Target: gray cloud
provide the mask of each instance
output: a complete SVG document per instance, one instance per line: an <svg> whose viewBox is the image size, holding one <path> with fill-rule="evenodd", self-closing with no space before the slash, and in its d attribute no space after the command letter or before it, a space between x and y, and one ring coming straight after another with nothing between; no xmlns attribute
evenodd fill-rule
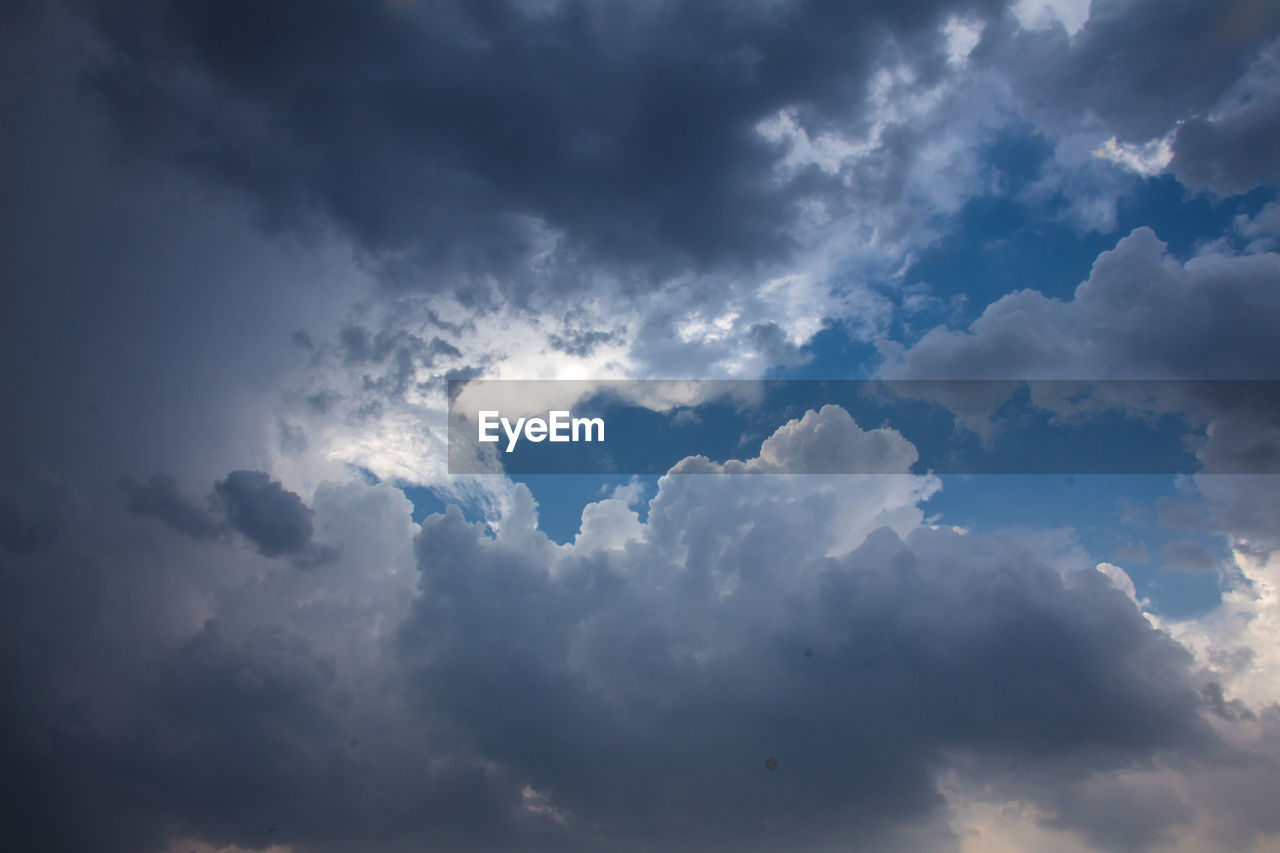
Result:
<svg viewBox="0 0 1280 853"><path fill-rule="evenodd" d="M1143 226L1097 257L1089 276L1069 301L1053 300L1032 289L1020 290L995 300L965 331L936 327L907 349L886 342L882 348L888 358L881 372L889 378L996 378L1271 379L1280 360L1280 343L1267 331L1280 321L1280 300L1272 284L1280 274L1280 254L1235 255L1210 252L1184 262L1169 257L1155 232Z"/></svg>
<svg viewBox="0 0 1280 853"><path fill-rule="evenodd" d="M227 526L214 513L191 502L182 495L175 480L167 475L155 474L144 485L127 479L120 485L127 498L127 507L131 513L154 516L176 531L197 540L212 540L228 533Z"/></svg>
<svg viewBox="0 0 1280 853"><path fill-rule="evenodd" d="M1060 817L1048 821L1048 825L1060 828L1081 828L1086 838L1100 849L1117 852L1143 850L1157 842L1176 839L1178 833L1193 817L1194 809L1174 786L1166 782L1140 782L1112 777L1084 779L1060 792L1055 801Z"/></svg>
<svg viewBox="0 0 1280 853"><path fill-rule="evenodd" d="M1088 20L1072 35L1059 25L1022 30L1008 15L985 36L974 58L1011 88L1014 108L1057 148L1034 189L1049 198L1058 193L1072 201L1069 216L1085 227L1108 232L1116 226L1116 200L1138 183L1121 184L1118 171L1108 175L1091 155L1110 136L1146 150L1145 162L1136 169L1145 175L1167 168L1187 187L1227 196L1274 184L1280 172L1270 139L1275 135L1276 58L1280 53L1280 12L1271 0L1237 0L1208 4L1192 0L1102 0L1088 4Z"/></svg>
<svg viewBox="0 0 1280 853"><path fill-rule="evenodd" d="M1205 495L1208 508L1215 528L1239 538L1246 549L1262 555L1280 548L1280 530L1277 530L1276 518L1280 517L1280 477L1267 475L1250 476L1230 475L1201 475L1196 478L1196 485Z"/></svg>
<svg viewBox="0 0 1280 853"><path fill-rule="evenodd" d="M1180 572L1216 574L1221 572L1227 561L1224 555L1214 554L1201 543L1185 539L1176 539L1162 545L1161 551L1166 561L1167 568Z"/></svg>
<svg viewBox="0 0 1280 853"><path fill-rule="evenodd" d="M220 501L229 525L251 541L263 555L270 557L302 553L310 544L314 529L311 512L296 493L284 489L280 482L272 481L266 472L241 470L231 472L225 479L214 484L214 493Z"/></svg>
<svg viewBox="0 0 1280 853"><path fill-rule="evenodd" d="M1268 0L1238 0L1210 5L1193 0L1102 0L1091 4L1089 18L1079 33L1070 38L1062 28L1017 33L999 48L999 61L1007 63L1012 83L1025 99L1030 113L1060 129L1080 127L1083 118L1090 116L1124 140L1141 142L1169 133L1179 121L1208 112L1244 75L1258 55L1280 31L1280 14Z"/></svg>
<svg viewBox="0 0 1280 853"><path fill-rule="evenodd" d="M1199 117L1189 120L1179 128L1173 143L1174 156L1170 166L1181 181L1190 187L1210 190L1221 196L1244 192L1260 185L1273 184L1280 180L1280 155L1276 154L1274 140L1280 136L1280 95L1271 92L1258 94L1243 113L1215 121Z"/></svg>
<svg viewBox="0 0 1280 853"><path fill-rule="evenodd" d="M863 430L841 406L828 404L817 411L809 411L778 429L763 441L758 457L744 462L730 460L721 465L700 456L686 458L671 469L672 473L776 474L781 473L818 474L830 473L889 474L906 474L919 457L916 448L898 432L888 428Z"/></svg>
<svg viewBox="0 0 1280 853"><path fill-rule="evenodd" d="M387 485L329 484L314 495L316 520L342 547L332 562L298 573L243 549L210 549L181 538L136 541L125 553L138 593L111 595L125 575L69 552L64 567L0 574L4 663L20 698L5 709L6 774L23 774L22 811L6 816L6 835L51 850L158 850L172 835L251 848L279 842L301 850L635 849L746 850L858 843L863 850L956 850L936 773L960 754L1020 765L1035 783L1020 791L1070 831L1142 844L1179 825L1186 813L1156 798L1130 816L1087 808L1089 794L1114 774L1165 760L1221 767L1220 745L1203 718L1237 706L1229 695L1208 694L1186 650L1149 625L1126 596L1088 565L1051 567L1026 548L1000 539L919 527L917 478L665 477L643 525L621 500L595 504L576 546L558 548L533 527L535 506L521 486L495 535L451 509L412 526L405 497ZM259 472L228 475L220 489L270 519L299 517L302 501ZM211 560L221 568L173 577L174 567ZM887 521L864 542L846 535ZM82 603L65 594L71 576ZM985 785L988 769L967 776Z"/></svg>
<svg viewBox="0 0 1280 853"><path fill-rule="evenodd" d="M882 341L882 374L890 378L1006 378L1010 376L1071 379L1116 378L1275 379L1280 347L1270 329L1280 323L1280 301L1273 283L1280 277L1280 255L1270 252L1236 255L1217 246L1183 262L1170 257L1153 231L1141 227L1097 257L1088 279L1077 287L1072 300L1049 299L1035 290L1020 290L995 300L966 330L935 327L909 348ZM1268 468L1280 451L1280 401L1247 385L1207 382L1184 385L1137 383L1132 391L1089 398L1094 412L1112 407L1143 413L1182 413L1194 427L1209 427L1194 449L1209 473L1196 477L1214 527L1265 553L1278 545L1274 522L1280 502L1280 477L1249 474ZM998 398L942 401L982 429ZM1085 410L1073 403L1042 399L1045 408L1075 416Z"/></svg>
<svg viewBox="0 0 1280 853"><path fill-rule="evenodd" d="M145 485L126 479L119 485L127 500L127 508L132 514L156 517L177 532L196 541L208 541L226 538L231 531L239 533L264 556L273 558L292 556L301 566L333 559L333 549L313 543L313 512L296 493L287 490L265 472L237 470L216 482L204 509L182 495L175 480L167 475L155 474Z"/></svg>
<svg viewBox="0 0 1280 853"><path fill-rule="evenodd" d="M1096 756L1071 770L1057 765L1059 794L1075 775L1124 766L1170 749L1195 755L1213 740L1201 725L1186 652L1147 625L1131 604L1096 571L1062 577L1019 548L945 531L918 530L904 540L883 529L847 557L807 562L788 546L795 534L763 513L746 512L755 525L741 549L726 545L675 495L662 493L655 502L647 544L591 559L572 558L552 571L525 546L490 541L456 512L427 519L417 545L425 589L403 630L402 654L414 672L420 706L445 715L474 745L522 772L564 812L648 838L650 843L724 848L814 843L843 831L868 844L937 817L941 805L929 769L949 750L970 750L1049 767L1065 757ZM1150 839L1184 814L1130 816L1129 837ZM1102 828L1098 814L1063 808L1059 820L1074 829ZM679 541L688 548L688 561L669 569L652 563ZM725 570L739 579L727 598L705 579ZM813 578L807 590L785 581L774 558L785 552L789 576ZM766 756L780 762L776 780L760 770ZM657 594L657 578L673 593Z"/></svg>
<svg viewBox="0 0 1280 853"><path fill-rule="evenodd" d="M1224 850L1275 828L1276 756L1223 756L1203 719L1276 728L1275 715L1210 688L1187 655L1096 573L1069 571L1005 540L919 528L930 487L917 479L665 479L644 525L619 501L591 505L577 546L558 549L534 529L528 493L489 531L448 512L414 526L405 494L385 484L335 483L315 423L283 431L297 467L226 473L242 459L270 459L256 427L274 423L282 374L329 345L298 328L336 328L334 357L373 401L415 393L420 368L478 358L456 339L467 317L408 310L400 327L348 308L359 298L398 313L390 288L459 289L473 311L504 295L589 287L608 277L628 296L676 270L706 274L701 301L719 307L740 271L789 257L806 200L875 209L901 198L920 145L944 141L970 102L959 98L927 128L891 126L874 155L836 177L809 164L781 180L775 170L787 152L754 133L755 123L789 106L808 130L864 131L870 71L904 57L924 88L945 70L939 22L968 11L989 22L975 59L1016 81L1047 127L1067 128L1090 110L1123 137L1141 140L1193 115L1173 166L1187 183L1225 193L1266 177L1247 118L1214 110L1270 29L1246 30L1229 55L1214 51L1212 9L1187 3L1104 5L1079 40L1010 35L995 1L632 7L482 3L145 3L95 5L89 33L33 3L0 4L0 19L38 28L5 35L4 115L17 132L4 160L5 334L4 461L60 458L95 499L83 514L68 478L39 472L0 482L0 792L0 839L17 850L158 851L175 837L251 847L288 843L297 851L755 849L808 846L954 851L937 772L974 753L1035 783L1001 788L986 765L971 780L1034 802L1053 824L1100 845L1137 849L1214 810L1230 828ZM1025 357L1033 368L1234 376L1273 364L1275 255L1170 260L1152 235L1136 231L1097 265L1091 286L1064 304L1023 292L997 304L972 329L898 353L907 367L978 376ZM1201 481L1213 520L1270 542L1279 492ZM671 373L701 363L675 333L691 302L677 298L635 321L636 352ZM801 358L770 315L718 345L728 359L749 342L777 363ZM1126 771L1167 765L1213 782L1216 799L1126 784ZM585 314L547 340L579 355L615 342ZM246 196L276 244L241 226L223 188ZM1257 452L1247 417L1208 452ZM896 236L921 228L923 212L900 210L873 219ZM98 499L94 479L172 470ZM336 422L349 387L335 382L310 399ZM339 247L309 264L287 253L319 236ZM73 92L112 119L112 155L99 158L102 129ZM349 241L382 281L377 294L346 260ZM215 481L213 505L187 498L177 484ZM133 514L156 518L181 536L152 536ZM232 529L253 547L207 547ZM204 184L150 170L177 163Z"/></svg>
<svg viewBox="0 0 1280 853"><path fill-rule="evenodd" d="M1162 525L1180 530L1201 531L1207 527L1209 519L1205 509L1199 503L1173 498L1160 498L1155 504L1158 522Z"/></svg>
<svg viewBox="0 0 1280 853"><path fill-rule="evenodd" d="M559 254L561 273L586 262L616 261L659 272L750 264L787 252L798 199L837 186L815 171L799 182L777 183L772 170L784 153L755 133L755 124L785 107L803 108L818 123L855 123L869 73L890 36L928 78L944 69L939 25L949 13L998 14L996 0L918 0L846 7L804 2L725 8L699 3L604 8L592 5L335 3L277 3L269 12L248 3L106 4L88 14L113 51L90 74L92 88L109 109L130 148L192 167L216 181L243 189L258 202L264 223L290 227L323 220L335 223L394 272L403 256L461 277L495 270L519 279L503 286L518 291L540 283L524 261L541 250L543 224L569 237Z"/></svg>
<svg viewBox="0 0 1280 853"><path fill-rule="evenodd" d="M0 548L21 552L40 550L48 547L62 535L82 507L82 503L69 483L47 468L27 465L13 470L0 477Z"/></svg>

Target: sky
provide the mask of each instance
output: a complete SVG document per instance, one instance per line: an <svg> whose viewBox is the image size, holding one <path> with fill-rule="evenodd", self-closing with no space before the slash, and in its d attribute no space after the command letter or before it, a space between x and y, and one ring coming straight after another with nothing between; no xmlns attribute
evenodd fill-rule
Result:
<svg viewBox="0 0 1280 853"><path fill-rule="evenodd" d="M1280 246L1280 6L1272 0L896 0L892 2L448 0L0 0L0 847L86 853L286 853L547 850L1259 853L1280 847ZM458 469L450 458L449 387L482 388L481 380L541 380L571 407L616 388L609 454L557 467ZM922 380L893 405L867 405L845 380Z"/></svg>

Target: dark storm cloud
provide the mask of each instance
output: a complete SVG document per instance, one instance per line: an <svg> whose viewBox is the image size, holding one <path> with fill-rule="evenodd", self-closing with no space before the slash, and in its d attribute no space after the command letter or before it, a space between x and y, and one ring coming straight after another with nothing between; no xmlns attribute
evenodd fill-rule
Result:
<svg viewBox="0 0 1280 853"><path fill-rule="evenodd" d="M510 834L519 794L510 781L442 748L433 754L403 729L390 732L362 729L352 708L377 704L382 697L356 697L338 681L333 658L316 653L305 635L283 624L238 636L211 620L198 633L131 677L129 688L95 694L51 722L36 738L7 738L4 788L11 804L0 823L9 850L131 852L164 850L174 838L187 836L255 849L282 842L307 850L404 849L377 845L432 837L441 849L474 849ZM107 703L115 709L109 717L99 713Z"/></svg>
<svg viewBox="0 0 1280 853"><path fill-rule="evenodd" d="M243 536L264 556L275 558L289 556L304 565L333 558L333 549L313 544L313 512L296 493L287 490L265 472L237 470L216 482L204 508L185 498L173 478L163 474L153 475L145 485L127 479L120 484L131 513L156 517L174 530L196 541L207 541L226 537L233 530Z"/></svg>
<svg viewBox="0 0 1280 853"><path fill-rule="evenodd" d="M1231 720L1241 719L1256 720L1258 716L1238 699L1227 701L1222 686L1216 682L1208 682L1203 689L1202 694L1206 703L1213 713L1224 719Z"/></svg>
<svg viewBox="0 0 1280 853"><path fill-rule="evenodd" d="M1175 839L1180 828L1191 821L1195 810L1173 786L1167 783L1143 786L1128 785L1117 780L1089 780L1066 788L1054 799L1059 817L1046 821L1046 825L1056 828L1083 830L1081 834L1099 849L1119 853L1145 850L1157 842Z"/></svg>
<svg viewBox="0 0 1280 853"><path fill-rule="evenodd" d="M21 26L29 25L38 16L37 9L38 5L37 0L8 0L0 4L0 23L5 24L5 32L14 32Z"/></svg>
<svg viewBox="0 0 1280 853"><path fill-rule="evenodd" d="M201 830L245 844L269 844L268 827L297 820L265 794L276 785L298 794L324 786L323 770L315 765L311 750L333 736L333 663L310 655L306 640L280 629L244 643L224 638L213 620L204 630L161 658L157 665L124 691L98 693L53 721L46 734L48 745L30 795L53 802L74 790L75 802L60 819L43 825L34 815L14 816L12 829L21 849L126 851L163 849L168 839L166 824L177 815L192 814L191 803L201 801ZM117 728L92 710L107 703L124 703L125 723ZM142 799L115 788L120 784L148 792ZM313 825L323 812L309 817Z"/></svg>
<svg viewBox="0 0 1280 853"><path fill-rule="evenodd" d="M1093 116L1123 140L1140 142L1169 133L1178 122L1209 111L1243 75L1268 42L1280 33L1280 10L1271 0L1230 0L1208 4L1199 0L1095 0L1090 7L1090 17L1079 33L1069 38L1062 28L1020 34L1011 39L1002 60L1014 86L1027 100L1032 113L1066 129L1079 129L1085 116Z"/></svg>
<svg viewBox="0 0 1280 853"><path fill-rule="evenodd" d="M88 13L112 50L88 79L118 121L128 148L180 162L253 195L266 222L291 226L326 217L375 254L393 250L465 273L514 269L541 240L531 216L569 235L560 258L571 266L589 258L635 262L657 269L747 263L786 251L796 198L819 188L816 175L783 187L771 171L782 153L757 136L754 124L791 105L817 124L855 122L869 70L883 57L887 35L916 60L926 78L943 69L937 26L949 12L997 13L997 0L917 0L913 2L612 5L565 3L392 3L327 1L322 3L183 2L107 3Z"/></svg>
<svg viewBox="0 0 1280 853"><path fill-rule="evenodd" d="M419 704L450 719L476 747L522 773L567 814L602 822L649 844L724 845L812 844L839 830L871 842L886 830L927 823L941 805L930 770L948 750L972 750L1058 768L1056 793L1084 773L1139 761L1169 749L1195 754L1210 743L1186 652L1147 624L1126 598L1095 571L1062 578L1026 552L998 542L921 529L903 541L884 529L847 557L789 567L796 577L815 572L821 581L810 592L778 596L776 566L716 565L745 553L712 544L718 536L669 494L654 505L650 546L564 563L551 575L529 549L490 541L455 512L427 519L417 545L425 589L404 629L402 654L415 675ZM665 580L674 596L648 597L668 537L689 547L690 559ZM749 511L753 540L786 542L797 534ZM1130 838L1150 838L1182 812L1132 820ZM730 597L719 597L704 579L722 569L741 574ZM1060 820L1078 830L1102 819L1087 812L1064 810ZM766 757L778 759L777 779L759 771Z"/></svg>
<svg viewBox="0 0 1280 853"><path fill-rule="evenodd" d="M107 517L97 539L81 537L54 554L0 554L0 671L4 675L5 701L0 703L0 788L8 805L0 811L0 838L5 849L57 853L155 853L178 838L258 849L274 842L310 852L565 848L543 840L553 821L522 816L520 782L482 756L469 755L419 720L397 715L399 677L382 660L344 657L368 633L371 595L407 600L413 592L383 589L387 561L402 551L411 561L407 500L395 489L357 484L317 494L326 521L347 532L346 546L366 537L360 560L298 573L259 559L237 560L179 538L133 540L135 549L113 537L123 518ZM192 595L212 604L221 617L186 625ZM338 600L324 600L344 582L346 591Z"/></svg>
<svg viewBox="0 0 1280 853"><path fill-rule="evenodd" d="M1259 93L1244 112L1215 121L1199 117L1193 118L1180 127L1173 142L1174 156L1170 166L1179 179L1189 187L1209 190L1222 196L1243 192L1260 185L1273 184L1280 180L1280 146L1275 141L1280 138L1280 92Z"/></svg>
<svg viewBox="0 0 1280 853"><path fill-rule="evenodd" d="M154 516L176 531L197 540L209 540L225 535L228 531L227 526L210 511L195 504L182 495L176 482L173 478L163 474L154 474L145 485L127 479L120 485L127 498L127 508L134 514Z"/></svg>
<svg viewBox="0 0 1280 853"><path fill-rule="evenodd" d="M70 484L53 472L43 467L23 466L0 476L0 548L19 552L40 550L49 546L62 535L81 507L81 503Z"/></svg>
<svg viewBox="0 0 1280 853"><path fill-rule="evenodd" d="M231 472L225 479L215 484L214 493L220 501L229 525L252 542L264 556L274 557L302 553L310 543L314 530L311 511L297 494L287 490L277 481L272 481L266 472L241 470Z"/></svg>
<svg viewBox="0 0 1280 853"><path fill-rule="evenodd" d="M516 793L508 785L442 753L431 769L413 769L411 761L425 762L428 757L353 726L351 708L370 697L355 697L338 682L335 659L315 652L305 634L282 626L236 638L211 620L204 629L170 654L142 681L132 699L134 719L152 721L155 728L138 726L122 733L118 741L83 744L105 764L114 765L151 791L158 814L180 816L188 831L247 847L264 847L284 839L318 849L353 849L410 831L426 835L434 828L441 843L497 837ZM55 736L69 738L79 733L58 731Z"/></svg>

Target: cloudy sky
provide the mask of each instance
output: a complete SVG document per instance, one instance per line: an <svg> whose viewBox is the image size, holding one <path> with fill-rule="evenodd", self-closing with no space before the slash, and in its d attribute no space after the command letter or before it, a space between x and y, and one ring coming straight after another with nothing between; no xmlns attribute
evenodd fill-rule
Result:
<svg viewBox="0 0 1280 853"><path fill-rule="evenodd" d="M1273 0L774 0L586 3L569 0L0 0L0 845L9 850L114 853L497 851L1280 851L1280 396L1280 125L1280 6ZM660 470L617 464L605 473L451 475L447 427L449 380L778 380L793 396L716 395L704 384L626 398L663 428L624 433ZM809 380L930 380L904 409L871 415ZM1025 467L972 475L940 463L928 436L983 454L1014 448ZM1010 398L993 379L1126 380ZM1119 463L1156 447L1169 458L1138 475ZM1082 467L1046 460L1063 432ZM832 473L856 458L876 474Z"/></svg>

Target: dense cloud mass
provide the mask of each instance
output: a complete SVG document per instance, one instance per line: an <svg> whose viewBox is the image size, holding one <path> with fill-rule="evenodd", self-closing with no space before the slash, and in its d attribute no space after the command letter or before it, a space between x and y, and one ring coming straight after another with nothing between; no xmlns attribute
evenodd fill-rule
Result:
<svg viewBox="0 0 1280 853"><path fill-rule="evenodd" d="M215 484L214 492L223 504L230 525L255 544L261 553L267 556L274 556L301 551L307 545L313 533L310 513L297 494L287 491L264 472L232 471L226 479Z"/></svg>
<svg viewBox="0 0 1280 853"><path fill-rule="evenodd" d="M211 539L226 532L226 526L218 521L211 512L192 503L183 496L173 478L160 474L155 474L144 484L127 481L120 486L127 496L129 511L137 514L154 516L175 530L194 539Z"/></svg>
<svg viewBox="0 0 1280 853"><path fill-rule="evenodd" d="M1261 51L1280 33L1280 11L1264 0L1236 0L1213 6L1191 0L1099 0L1090 4L1089 17L1078 33L1070 37L1060 27L1013 39L1021 76L1014 83L1035 100L1035 110L1056 112L1059 121L1078 120L1080 113L1089 113L1125 141L1140 142L1169 133L1181 121L1210 112L1239 83Z"/></svg>
<svg viewBox="0 0 1280 853"><path fill-rule="evenodd" d="M0 480L0 548L21 552L47 547L61 535L76 512L77 500L71 486L49 469L24 467L13 470Z"/></svg>
<svg viewBox="0 0 1280 853"><path fill-rule="evenodd" d="M1280 469L1280 401L1256 381L1280 379L1279 6L1267 0L935 0L583 3L571 0L63 1L0 3L0 540L0 849L89 853L304 853L513 850L824 851L1226 853L1274 848L1280 835L1280 487L1257 470ZM456 476L447 471L448 379L896 379L1067 379L1082 385L1030 401L1054 429L1139 419L1169 432L1201 470L1183 478L949 478L921 472L911 431L835 405L793 406L765 424L752 399L698 400L694 389L644 402L654 416L703 423L731 453L692 447L661 479ZM968 393L921 392L922 434L1002 441L1002 384L985 381ZM1136 452L1119 426L1100 453Z"/></svg>
<svg viewBox="0 0 1280 853"><path fill-rule="evenodd" d="M1241 116L1233 116L1220 122L1212 122L1199 118L1191 120L1178 130L1172 167L1184 182L1193 187L1209 189L1223 196L1248 190L1260 184L1273 183L1280 177L1280 165L1272 147L1261 141L1280 133L1280 100L1272 96L1269 103L1255 107Z"/></svg>
<svg viewBox="0 0 1280 853"><path fill-rule="evenodd" d="M1207 189L1221 196L1248 191L1259 185L1274 184L1280 179L1280 155L1266 142L1280 130L1280 100L1275 93L1276 78L1280 71L1280 45L1274 43L1259 56L1250 72L1234 88L1221 108L1207 115L1197 115L1180 126L1173 141L1173 157L1170 167L1187 186L1197 189Z"/></svg>
<svg viewBox="0 0 1280 853"><path fill-rule="evenodd" d="M407 610L390 588L400 583L370 559L408 546L409 530L385 487L352 487L318 502L320 526L346 515L381 529L355 558L357 598L328 597L296 611L268 609L248 623L210 619L157 658L84 652L115 675L107 685L64 685L74 699L55 714L47 737L11 743L25 761L43 763L32 797L76 782L83 797L45 849L85 844L108 809L116 814L120 850L158 840L176 818L186 834L244 846L276 841L337 850L356 837L397 846L428 830L451 849L503 846L764 849L848 838L892 850L914 837L941 851L953 845L935 775L951 753L975 753L1022 765L1046 805L1078 796L1073 785L1170 755L1211 764L1225 748L1206 721L1203 689L1189 652L1152 627L1123 593L1087 565L1063 574L1008 541L922 527L915 503L932 488L917 478L675 476L665 477L644 523L618 498L591 505L576 544L558 547L534 528L535 507L524 489L495 539L454 509L426 518L411 550L420 581ZM233 570L281 602L304 594L312 573L249 563ZM362 596L387 628L349 648L318 647L312 629L361 622ZM57 619L79 643L109 639L143 602L112 599L96 627ZM808 418L789 428L792 453L821 438L843 444L867 434L845 417L836 430ZM28 731L45 695L16 702L16 732ZM15 812L7 831L35 840L40 816ZM1061 808L1058 822L1091 833L1094 813ZM244 593L199 583L225 607ZM265 474L226 479L258 484Z"/></svg>
<svg viewBox="0 0 1280 853"><path fill-rule="evenodd" d="M835 211L857 198L882 205L907 191L902 178L927 145L907 126L894 130L894 143L843 175L816 158L799 171L787 167L795 151L761 127L782 115L816 144L820 134L857 139L876 121L876 73L887 64L907 64L919 89L947 70L943 24L950 19L984 22L991 31L976 60L1010 72L1029 112L1060 128L1089 114L1122 139L1140 142L1179 130L1176 167L1195 185L1234 192L1274 180L1256 106L1220 125L1203 120L1280 29L1280 17L1269 4L1242 0L1225 9L1196 2L1099 3L1079 34L1007 32L1012 19L997 2L910 2L848 6L800 2L727 7L697 3L605 7L565 4L276 3L268 13L248 3L114 3L94 7L90 18L110 49L87 77L133 150L171 160L249 193L266 222L285 228L332 221L375 259L392 281L456 289L474 302L495 284L505 295L598 286L602 269L635 269L642 284L691 268L750 270L755 263L783 260L798 248L804 212L817 204ZM1117 49L1139 39L1143 51Z"/></svg>
<svg viewBox="0 0 1280 853"><path fill-rule="evenodd" d="M886 35L927 60L938 50L935 28L945 15L970 6L934 1L847 7L810 3L727 7L704 4L639 5L339 3L277 3L268 14L249 3L110 4L94 10L94 23L115 50L90 79L132 142L248 190L271 222L291 226L323 216L337 223L370 253L406 252L448 276L500 275L516 289L558 287L578 263L622 261L669 272L673 266L741 264L783 253L798 201L831 183L819 173L795 186L773 180L771 169L781 153L754 130L757 123L795 104L832 118L860 101ZM549 251L557 263L550 281L532 280L529 258Z"/></svg>
<svg viewBox="0 0 1280 853"><path fill-rule="evenodd" d="M1224 186L1204 170L1236 168L1231 192L1275 180L1262 163L1265 134L1229 129L1267 114L1268 67L1280 21L1271 4L1250 0L1220 3L1101 2L1074 36L1057 26L1027 32L1001 3L927 1L842 7L808 2L766 3L731 9L699 2L606 8L566 3L333 3L323 4L161 3L99 3L84 11L99 44L82 82L115 122L121 146L136 157L159 157L250 195L264 224L284 229L333 223L373 256L391 281L461 288L475 300L491 285L506 293L596 285L593 266L623 264L650 282L691 266L702 271L779 259L798 247L809 209L901 200L914 162L933 156L920 129L881 108L882 72L908 67L916 91L925 90L948 72L954 22L973 28L973 62L1013 80L1018 109L1056 136L1088 116L1096 128L1139 143L1179 130L1177 152L1194 185ZM807 156L770 130L781 121L799 130ZM844 162L860 140L893 142L854 162ZM1251 146L1253 165L1240 164L1240 145ZM1143 50L1119 49L1140 39Z"/></svg>

